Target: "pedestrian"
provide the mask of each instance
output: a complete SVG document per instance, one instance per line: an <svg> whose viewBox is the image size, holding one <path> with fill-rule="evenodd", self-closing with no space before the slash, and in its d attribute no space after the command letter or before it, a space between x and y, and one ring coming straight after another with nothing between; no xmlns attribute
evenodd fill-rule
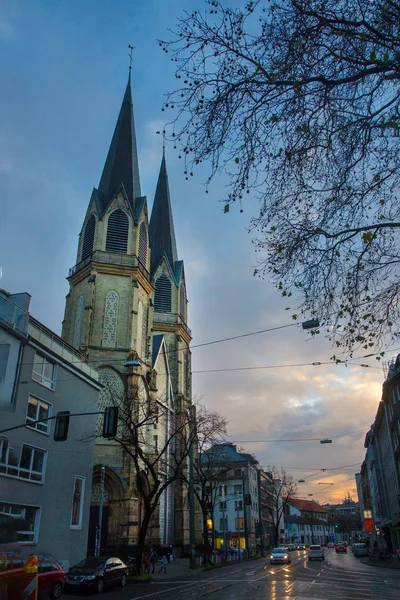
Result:
<svg viewBox="0 0 400 600"><path fill-rule="evenodd" d="M166 568L168 563L167 558L165 555L161 558L160 563L161 565L158 573L161 573L162 570L164 570L164 574L168 573L166 572Z"/></svg>
<svg viewBox="0 0 400 600"><path fill-rule="evenodd" d="M150 573L150 558L148 554L147 553L144 557L144 573Z"/></svg>
<svg viewBox="0 0 400 600"><path fill-rule="evenodd" d="M172 558L173 549L171 544L168 544L167 549L167 555L168 565L171 562Z"/></svg>
<svg viewBox="0 0 400 600"><path fill-rule="evenodd" d="M152 568L151 573L154 574L155 572L155 564L158 560L158 558L157 554L154 549L151 549L150 555L149 557L151 568Z"/></svg>

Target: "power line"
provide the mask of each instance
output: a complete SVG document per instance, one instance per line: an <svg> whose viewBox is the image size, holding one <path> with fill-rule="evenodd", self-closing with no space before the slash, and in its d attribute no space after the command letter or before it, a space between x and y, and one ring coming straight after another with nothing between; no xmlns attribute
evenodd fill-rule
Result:
<svg viewBox="0 0 400 600"><path fill-rule="evenodd" d="M346 436L358 432L362 431L366 431L367 427L366 428L362 428L348 432L341 433L330 436L322 436L315 438L308 438L286 439L262 440L233 440L233 442L238 443L267 443L294 442L298 442L319 441L322 439L328 439ZM227 437L232 437L231 435Z"/></svg>

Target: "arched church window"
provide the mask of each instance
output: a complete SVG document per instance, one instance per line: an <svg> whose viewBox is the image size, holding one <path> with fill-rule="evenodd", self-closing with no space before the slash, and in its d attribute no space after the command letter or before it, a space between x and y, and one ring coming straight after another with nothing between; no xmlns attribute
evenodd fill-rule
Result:
<svg viewBox="0 0 400 600"><path fill-rule="evenodd" d="M108 221L106 243L106 251L122 253L126 253L128 245L129 219L126 213L122 209L117 209L110 214Z"/></svg>
<svg viewBox="0 0 400 600"><path fill-rule="evenodd" d="M91 214L85 226L82 250L81 260L83 260L89 256L90 256L93 251L94 239L96 223L95 215Z"/></svg>
<svg viewBox="0 0 400 600"><path fill-rule="evenodd" d="M137 318L137 322L136 345L136 350L138 354L142 357L143 351L143 305L141 301L139 301L138 305Z"/></svg>
<svg viewBox="0 0 400 600"><path fill-rule="evenodd" d="M139 260L145 268L147 264L147 255L148 239L146 225L143 221L140 226L139 233L139 237L138 254Z"/></svg>
<svg viewBox="0 0 400 600"><path fill-rule="evenodd" d="M116 346L117 336L118 313L119 301L119 297L116 291L111 290L106 294L103 331L103 346L112 348Z"/></svg>
<svg viewBox="0 0 400 600"><path fill-rule="evenodd" d="M180 297L179 301L180 307L180 315L182 319L185 323L187 322L186 311L186 292L184 283L182 281L180 288Z"/></svg>
<svg viewBox="0 0 400 600"><path fill-rule="evenodd" d="M171 303L172 291L171 282L170 278L163 274L156 279L155 285L154 308L156 312L171 312Z"/></svg>
<svg viewBox="0 0 400 600"><path fill-rule="evenodd" d="M105 408L112 406L116 406L120 405L123 399L124 391L124 387L121 378L113 369L106 367L100 369L99 374L99 381L103 387L99 394L98 407L99 413L104 412ZM102 432L104 416L103 414L99 414L97 420L97 434L101 434Z"/></svg>
<svg viewBox="0 0 400 600"><path fill-rule="evenodd" d="M84 296L80 294L77 304L76 308L74 328L73 337L73 341L72 345L77 349L80 349L83 318L84 310Z"/></svg>

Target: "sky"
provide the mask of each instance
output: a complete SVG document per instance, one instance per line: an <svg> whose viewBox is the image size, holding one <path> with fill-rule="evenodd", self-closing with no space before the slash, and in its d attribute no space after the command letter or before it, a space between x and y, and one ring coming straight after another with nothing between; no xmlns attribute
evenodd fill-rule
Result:
<svg viewBox="0 0 400 600"><path fill-rule="evenodd" d="M146 195L151 210L161 158L162 141L156 132L163 129L165 116L161 109L165 94L176 87L173 65L157 42L170 37L168 33L184 10L205 9L204 0L34 0L0 0L0 114L0 263L2 275L0 286L13 293L27 291L32 295L31 314L60 334L68 285L66 275L76 261L77 241L93 187L98 185L126 85L129 65L128 44L135 46L132 82L142 193ZM300 326L293 323L279 292L267 282L252 276L257 260L248 228L251 216L257 214L257 203L249 197L242 214L234 207L225 215L220 199L228 182L220 177L205 194L206 164L187 182L177 152L167 144L167 164L179 258L184 260L189 304L189 323L193 336L193 345L256 331L292 325L286 328L193 349L193 392L197 400L227 416L229 439L256 456L263 467L279 466L306 482L298 484L298 495L322 502L339 502L349 493L356 498L354 475L364 458L364 438L378 408L384 374L382 368L369 359L351 361L371 367L336 365L328 360L334 353L324 333L312 340ZM281 442L273 440L297 440L307 438L313 441ZM323 438L332 438L332 444L319 444ZM329 364L311 366L315 361Z"/></svg>

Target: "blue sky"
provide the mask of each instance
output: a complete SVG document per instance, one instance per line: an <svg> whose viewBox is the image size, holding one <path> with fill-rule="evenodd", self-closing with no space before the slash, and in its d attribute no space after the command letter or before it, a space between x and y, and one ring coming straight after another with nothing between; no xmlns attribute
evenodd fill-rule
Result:
<svg viewBox="0 0 400 600"><path fill-rule="evenodd" d="M2 270L0 286L12 292L27 291L32 294L31 313L59 334L68 287L65 277L76 261L77 238L93 187L98 184L127 80L129 60L128 43L135 46L132 81L142 189L151 209L161 157L161 140L156 131L162 129L165 115L161 110L164 94L176 87L172 62L158 46L157 39L166 37L182 11L205 7L203 1L130 0L2 0L0 7L0 69L2 77L0 96L0 263ZM333 353L325 336L310 341L298 326L284 330L193 350L193 371L213 369L275 365L275 369L193 374L194 394L210 407L226 414L233 440L321 437L365 428L373 420L381 394L382 370L335 366L277 368L282 365L328 360ZM193 344L290 323L290 315L276 290L253 275L256 259L247 226L258 205L249 198L242 215L236 209L225 215L219 202L226 180L216 181L205 195L205 167L187 182L175 150L167 146L167 160L179 257L184 260L189 300L189 324L194 334ZM316 469L362 462L364 431L336 439L333 445L322 446L318 443L239 443L259 457L261 464ZM338 481L337 487L319 497L322 502L356 489L351 480L342 485L358 468L351 467L314 481ZM317 484L300 487L299 496L319 490ZM293 471L301 477L308 471Z"/></svg>

